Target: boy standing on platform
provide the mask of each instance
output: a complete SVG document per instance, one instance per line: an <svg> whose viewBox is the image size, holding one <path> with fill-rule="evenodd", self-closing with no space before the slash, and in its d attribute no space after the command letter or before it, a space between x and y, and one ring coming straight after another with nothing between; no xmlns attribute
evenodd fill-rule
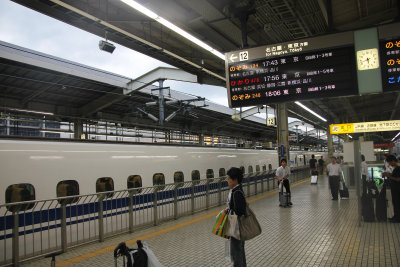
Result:
<svg viewBox="0 0 400 267"><path fill-rule="evenodd" d="M336 163L336 159L333 155L331 158L331 163L328 164L326 168L326 172L329 177L329 184L331 191L332 196L332 200L338 200L339 184L340 180L340 176L342 172L342 170L340 164Z"/></svg>
<svg viewBox="0 0 400 267"><path fill-rule="evenodd" d="M287 165L287 163L286 159L281 159L281 166L277 168L276 173L276 178L278 182L278 187L279 185L282 191L280 192L283 193L283 187L285 187L286 191L289 195L290 197L290 186L289 179L290 173L291 175L290 169ZM288 205L293 205L290 199Z"/></svg>

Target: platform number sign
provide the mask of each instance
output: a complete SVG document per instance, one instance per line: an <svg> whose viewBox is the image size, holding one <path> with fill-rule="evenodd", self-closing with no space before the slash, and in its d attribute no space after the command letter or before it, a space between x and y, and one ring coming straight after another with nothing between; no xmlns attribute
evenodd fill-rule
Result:
<svg viewBox="0 0 400 267"><path fill-rule="evenodd" d="M269 118L267 118L267 126L274 126L275 124L275 118L273 117Z"/></svg>
<svg viewBox="0 0 400 267"><path fill-rule="evenodd" d="M239 60L242 61L247 61L249 59L248 55L248 51L243 51L239 53Z"/></svg>

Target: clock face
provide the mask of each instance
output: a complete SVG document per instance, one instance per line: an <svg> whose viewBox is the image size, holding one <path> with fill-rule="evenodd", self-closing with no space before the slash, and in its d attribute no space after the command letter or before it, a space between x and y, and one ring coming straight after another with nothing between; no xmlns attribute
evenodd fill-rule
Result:
<svg viewBox="0 0 400 267"><path fill-rule="evenodd" d="M375 69L379 67L379 63L378 50L377 48L372 48L374 49L369 49L357 51L357 64L358 70L364 70Z"/></svg>

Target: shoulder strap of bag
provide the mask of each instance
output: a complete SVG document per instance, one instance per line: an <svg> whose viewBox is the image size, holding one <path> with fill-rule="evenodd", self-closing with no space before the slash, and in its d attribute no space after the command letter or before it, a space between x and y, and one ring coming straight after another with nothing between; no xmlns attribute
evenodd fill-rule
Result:
<svg viewBox="0 0 400 267"><path fill-rule="evenodd" d="M233 193L232 194L234 209L235 207L235 201L234 197L235 193L239 191L240 192L242 193L245 199L246 205L246 207L245 214L243 215L248 216L248 206L249 208L248 202L247 202L243 191L242 190L238 190Z"/></svg>

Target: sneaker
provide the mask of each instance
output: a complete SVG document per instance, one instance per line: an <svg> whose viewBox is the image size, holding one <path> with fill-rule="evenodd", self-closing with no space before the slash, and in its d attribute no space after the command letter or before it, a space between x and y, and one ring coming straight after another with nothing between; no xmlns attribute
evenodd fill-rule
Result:
<svg viewBox="0 0 400 267"><path fill-rule="evenodd" d="M292 206L294 204L291 202L289 202L288 205Z"/></svg>

